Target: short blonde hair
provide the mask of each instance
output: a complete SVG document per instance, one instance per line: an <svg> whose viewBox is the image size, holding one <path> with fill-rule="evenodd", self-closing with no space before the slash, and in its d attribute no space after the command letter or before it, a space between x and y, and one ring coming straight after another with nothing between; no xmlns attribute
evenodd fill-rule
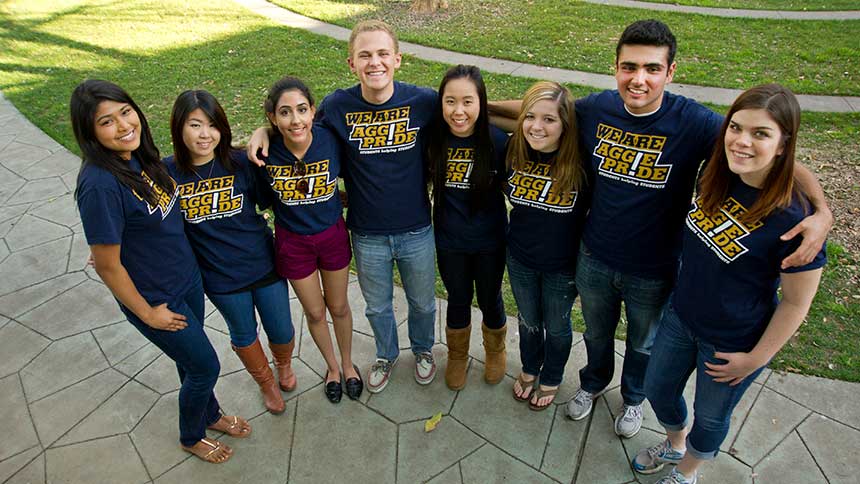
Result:
<svg viewBox="0 0 860 484"><path fill-rule="evenodd" d="M348 54L350 58L352 57L355 40L359 34L366 32L381 31L387 33L391 38L394 44L395 53L399 53L399 42L396 34L393 28L388 24L380 20L364 20L355 25L349 38L348 45Z"/></svg>

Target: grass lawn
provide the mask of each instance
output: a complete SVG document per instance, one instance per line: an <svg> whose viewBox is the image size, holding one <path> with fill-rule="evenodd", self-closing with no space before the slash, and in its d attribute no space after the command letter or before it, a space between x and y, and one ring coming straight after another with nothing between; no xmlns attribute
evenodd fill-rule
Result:
<svg viewBox="0 0 860 484"><path fill-rule="evenodd" d="M799 93L860 95L860 71L853 68L860 55L860 21L796 21L753 19L731 19L708 16L631 9L560 0L507 1L503 0L451 0L448 12L427 16L409 14L409 2L398 0L273 0L278 4L309 16L350 28L358 19L381 18L394 25L402 39L442 48L541 65L608 74L612 72L617 39L627 25L636 19L655 18L667 22L679 40L677 82L720 87L743 88L766 82L779 81Z"/></svg>
<svg viewBox="0 0 860 484"><path fill-rule="evenodd" d="M748 9L769 10L823 11L844 10L860 10L860 2L853 0L756 0L749 1L740 0L647 0L651 2L707 7Z"/></svg>
<svg viewBox="0 0 860 484"><path fill-rule="evenodd" d="M168 124L169 110L176 95L187 88L207 88L222 101L239 141L264 122L261 103L269 84L284 74L301 75L319 97L332 90L355 82L345 65L346 44L302 31L284 28L252 15L229 0L212 0L204 5L194 1L134 0L120 4L71 0L60 6L56 0L30 0L0 4L0 90L32 121L65 146L77 152L68 117L68 98L75 85L89 76L109 79L126 88L144 110L154 131L156 142L166 154L171 151ZM775 366L813 374L860 382L860 367L855 352L860 316L860 300L857 296L857 259L835 247L825 280L807 324L793 344L777 356ZM802 142L823 150L855 142L860 134L860 114L805 114ZM406 57L398 77L404 81L435 87L447 66ZM485 76L493 99L519 97L531 81L502 75ZM505 301L509 312L515 313L515 305L506 284ZM570 86L578 97L591 90L580 86ZM575 311L574 327L583 331L580 315ZM857 165L856 153L846 161ZM438 282L437 292L444 296L444 288Z"/></svg>

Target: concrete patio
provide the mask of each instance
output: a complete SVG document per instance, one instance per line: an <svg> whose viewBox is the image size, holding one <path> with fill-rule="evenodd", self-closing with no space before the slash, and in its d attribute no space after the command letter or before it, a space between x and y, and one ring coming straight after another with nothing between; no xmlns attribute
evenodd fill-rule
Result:
<svg viewBox="0 0 860 484"><path fill-rule="evenodd" d="M650 483L659 478L634 475L628 461L639 449L660 440L659 427L648 407L642 432L630 441L615 437L610 424L621 403L617 385L597 401L593 414L581 423L564 419L563 405L575 391L586 353L578 334L556 407L544 412L532 412L511 397L512 380L518 371L517 326L512 318L508 326L508 378L496 387L483 384L480 331L474 331L468 385L458 393L447 390L441 375L427 388L414 383L412 353L404 352L393 374L393 381L383 393L332 406L322 394L324 364L306 329L297 300L292 306L298 341L294 362L300 385L289 397L286 414L276 417L265 412L255 385L231 350L226 327L220 315L207 304L206 330L222 361L222 374L216 392L225 410L250 418L254 435L242 440L221 437L237 451L226 465L208 465L178 449L177 396L178 380L172 363L125 322L108 290L85 264L88 250L72 195L80 159L34 127L0 94L0 408L5 432L0 444L0 482L19 483L253 482L259 484L293 482L411 483L510 482ZM860 406L856 402L860 384L765 371L741 401L722 454L700 477L701 483L860 483ZM355 321L354 359L364 372L374 359L374 344L357 283L353 279L349 289ZM445 369L444 300L438 302L436 357L440 369ZM401 290L395 298L401 344L406 343L406 304ZM425 434L422 422L439 411L445 415L435 432ZM617 342L619 368L624 343Z"/></svg>

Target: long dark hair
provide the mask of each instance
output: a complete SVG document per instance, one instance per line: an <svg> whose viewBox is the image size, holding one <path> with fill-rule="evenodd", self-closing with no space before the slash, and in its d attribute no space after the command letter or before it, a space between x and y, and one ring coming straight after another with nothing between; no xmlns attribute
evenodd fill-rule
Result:
<svg viewBox="0 0 860 484"><path fill-rule="evenodd" d="M475 123L473 135L475 139L474 158L469 183L470 212L474 213L485 207L489 198L487 194L500 188L503 173L492 174L495 149L492 142L487 104L486 88L479 68L467 65L457 65L448 69L440 84L437 99L436 113L440 118L431 131L427 149L429 174L432 185L434 207L441 207L444 202L444 188L446 180L449 144L449 126L441 117L443 107L445 88L450 81L457 79L468 79L473 83L477 91L480 111ZM442 211L434 209L434 217L440 218Z"/></svg>
<svg viewBox="0 0 860 484"><path fill-rule="evenodd" d="M135 110L140 122L140 146L131 153L139 161L144 172L164 192L172 195L175 184L166 171L152 137L148 123L143 113L127 92L115 84L108 81L91 79L79 84L73 92L70 101L70 114L73 130L83 158L81 173L86 163L105 169L117 178L119 182L135 192L148 203L153 206L157 205L157 197L155 192L147 181L138 173L131 170L127 161L122 159L118 153L104 147L97 139L95 133L95 115L101 102L110 101L127 104Z"/></svg>
<svg viewBox="0 0 860 484"><path fill-rule="evenodd" d="M216 160L228 171L233 172L234 166L231 155L232 133L227 117L221 105L212 94L204 90L187 90L178 96L173 106L170 119L171 134L174 150L174 159L178 168L182 171L190 173L193 169L190 150L185 144L183 138L183 128L191 112L197 109L202 110L213 123L220 134L220 140L214 152Z"/></svg>
<svg viewBox="0 0 860 484"><path fill-rule="evenodd" d="M722 204L728 196L730 185L736 175L730 171L726 155L725 136L733 115L739 111L749 109L760 109L765 110L781 130L782 153L777 155L762 185L760 194L749 210L740 217L743 223L753 223L769 215L773 210L791 205L792 198L801 194L800 186L794 179L795 150L801 112L797 99L789 89L774 83L754 87L742 93L731 106L723 123L712 154L704 170L700 184L700 205L705 213L712 215L719 211ZM797 197L804 202L805 197Z"/></svg>
<svg viewBox="0 0 860 484"><path fill-rule="evenodd" d="M558 83L549 81L539 81L531 86L524 95L520 114L518 118L517 127L510 139L507 154L508 163L513 171L522 170L525 165L534 155L523 133L523 124L526 116L536 103L543 100L548 100L557 103L559 115L563 128L558 150L555 160L550 169L550 175L553 181L551 190L555 193L561 194L580 189L585 184L585 176L582 157L579 147L577 123L572 96L567 88Z"/></svg>

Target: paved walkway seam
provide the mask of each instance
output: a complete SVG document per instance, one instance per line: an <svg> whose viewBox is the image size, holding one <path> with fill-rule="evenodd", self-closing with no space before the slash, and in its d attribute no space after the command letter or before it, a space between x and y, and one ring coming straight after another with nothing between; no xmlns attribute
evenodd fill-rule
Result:
<svg viewBox="0 0 860 484"><path fill-rule="evenodd" d="M529 78L542 79L587 86L602 90L616 88L615 76L542 66L449 51L408 42L400 41L400 52L425 60L451 65L461 64L474 65L487 72ZM348 41L351 30L301 15L263 0L233 0L239 4L257 14L289 27L306 30L310 32L343 41ZM671 83L669 90L674 93L682 95L698 101L729 106L744 90L675 83ZM817 112L860 112L860 97L796 94L802 110Z"/></svg>
<svg viewBox="0 0 860 484"><path fill-rule="evenodd" d="M642 9L680 13L688 13L719 17L734 18L793 20L834 20L839 21L860 19L860 10L834 11L801 11L779 10L767 10L724 8L682 5L631 0L581 0L587 3L619 7Z"/></svg>

